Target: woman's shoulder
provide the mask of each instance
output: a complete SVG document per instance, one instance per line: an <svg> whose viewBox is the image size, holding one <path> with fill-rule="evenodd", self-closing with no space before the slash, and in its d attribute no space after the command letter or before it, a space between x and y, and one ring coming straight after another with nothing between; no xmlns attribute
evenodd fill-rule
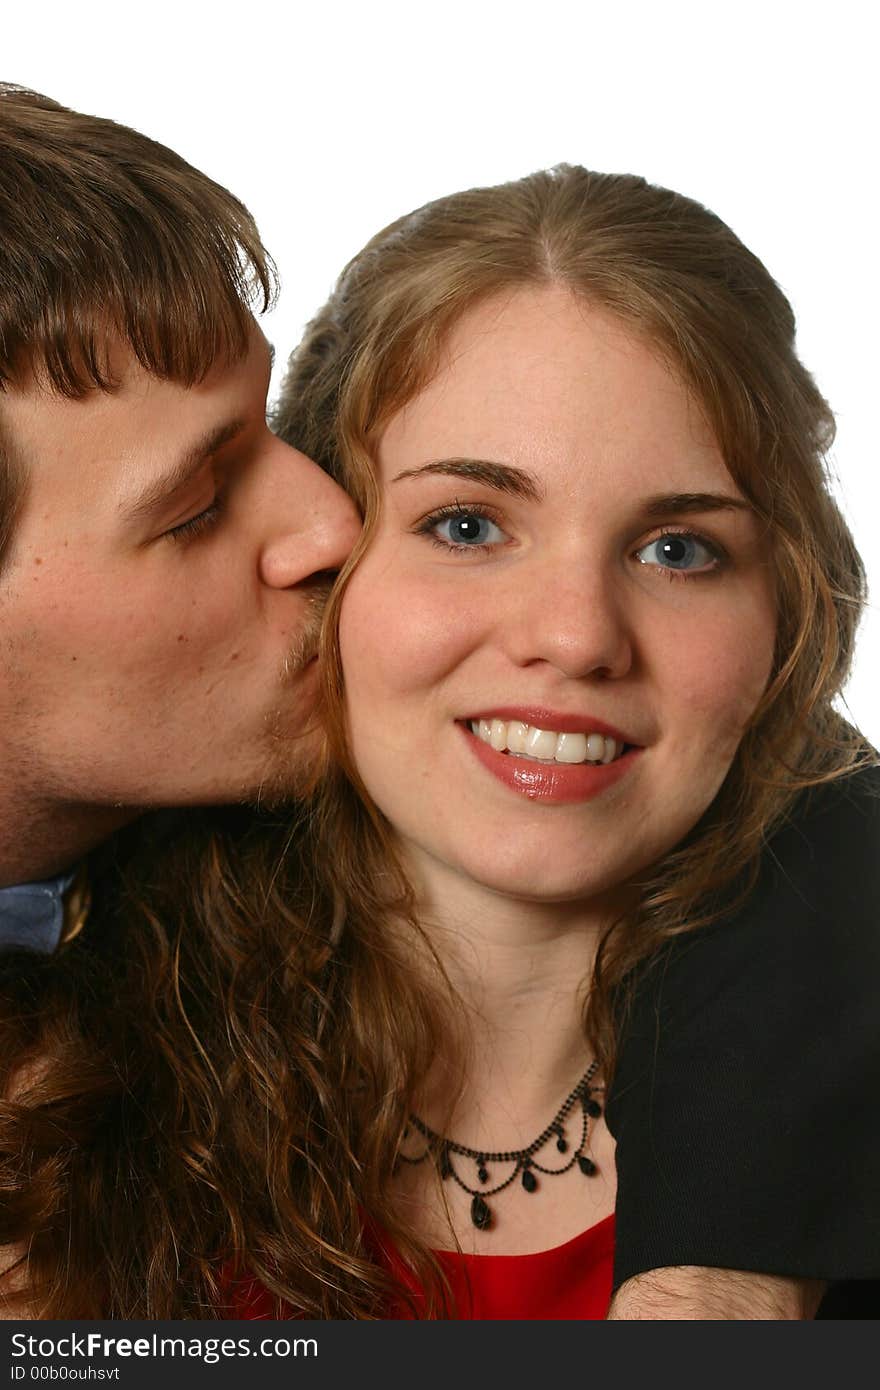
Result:
<svg viewBox="0 0 880 1390"><path fill-rule="evenodd" d="M874 876L880 867L880 765L871 765L804 791L797 799L786 821L766 845L764 871L787 873L788 869L827 870L830 864L857 865Z"/></svg>
<svg viewBox="0 0 880 1390"><path fill-rule="evenodd" d="M756 887L746 900L711 926L685 934L663 948L641 973L620 1043L618 1062L606 1114L618 1144L618 1282L646 1269L691 1264L837 1281L880 1278L880 1121L872 1098L880 1093L880 1016L876 998L880 966L880 771L870 767L802 795L784 827L767 842Z"/></svg>
<svg viewBox="0 0 880 1390"><path fill-rule="evenodd" d="M678 937L646 964L637 990L674 1013L680 1022L698 1005L704 1021L706 1004L728 1000L739 1009L742 1023L767 1001L777 1015L800 1011L811 993L821 991L824 1012L838 1001L852 1009L858 999L873 996L880 963L880 767L870 766L802 793L785 822L765 844L754 889L708 927Z"/></svg>
<svg viewBox="0 0 880 1390"><path fill-rule="evenodd" d="M709 926L685 933L662 946L640 969L628 1002L608 1111L609 1124L617 1140L645 1123L641 1107L648 1088L654 1118L662 1095L675 1114L714 1115L717 1101L770 1125L796 1111L880 1091L880 1011L877 1007L877 981L880 976L880 768L868 767L802 794L784 826L767 842L753 891ZM880 1145L880 1123L870 1131Z"/></svg>
<svg viewBox="0 0 880 1390"><path fill-rule="evenodd" d="M811 943L844 967L853 959L847 951L859 948L875 956L880 946L880 767L870 766L803 792L783 825L766 844L754 892L721 922L718 935L739 933L754 949L792 951L800 955L805 969L811 958L804 954Z"/></svg>

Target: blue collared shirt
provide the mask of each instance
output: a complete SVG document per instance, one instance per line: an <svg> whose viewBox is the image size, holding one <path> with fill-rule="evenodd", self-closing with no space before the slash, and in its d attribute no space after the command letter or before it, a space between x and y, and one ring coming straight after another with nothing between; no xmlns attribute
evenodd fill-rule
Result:
<svg viewBox="0 0 880 1390"><path fill-rule="evenodd" d="M52 879L0 888L0 949L25 949L36 953L51 954L57 947L64 925L64 894L75 878L75 870Z"/></svg>

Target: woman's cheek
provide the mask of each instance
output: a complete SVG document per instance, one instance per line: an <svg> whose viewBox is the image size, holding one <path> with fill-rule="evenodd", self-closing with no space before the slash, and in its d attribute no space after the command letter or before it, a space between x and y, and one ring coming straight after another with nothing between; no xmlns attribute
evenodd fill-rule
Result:
<svg viewBox="0 0 880 1390"><path fill-rule="evenodd" d="M696 728L703 728L717 736L739 737L755 709L767 685L772 668L774 645L774 627L769 613L749 613L732 616L722 615L702 633L691 628L690 634L684 634L679 651L688 653L682 685Z"/></svg>
<svg viewBox="0 0 880 1390"><path fill-rule="evenodd" d="M412 575L393 573L388 569L372 574L366 570L355 573L344 597L340 618L340 648L347 689L352 693L371 691L374 699L417 693L439 683L459 666L479 639L476 614L469 611L472 606L458 601L448 585L427 583Z"/></svg>

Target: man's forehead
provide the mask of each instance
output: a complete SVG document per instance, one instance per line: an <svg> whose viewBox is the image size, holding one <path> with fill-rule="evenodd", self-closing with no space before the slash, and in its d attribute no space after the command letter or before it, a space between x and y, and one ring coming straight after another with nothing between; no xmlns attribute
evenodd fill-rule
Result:
<svg viewBox="0 0 880 1390"><path fill-rule="evenodd" d="M202 380L191 385L163 379L145 370L129 347L115 343L112 362L116 384L111 390L93 389L81 398L68 399L34 377L10 386L0 399L0 407L8 433L16 441L21 461L42 501L51 500L49 493L86 502L80 493L94 488L91 505L96 510L107 500L115 510L138 507L151 494L183 484L187 470L196 470L206 457L238 434L246 422L264 418L272 349L255 323L248 353L236 363L218 362Z"/></svg>

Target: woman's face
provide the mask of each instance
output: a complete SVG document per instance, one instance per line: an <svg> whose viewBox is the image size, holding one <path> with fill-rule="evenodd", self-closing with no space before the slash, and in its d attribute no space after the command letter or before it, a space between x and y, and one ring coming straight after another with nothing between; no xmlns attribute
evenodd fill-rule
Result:
<svg viewBox="0 0 880 1390"><path fill-rule="evenodd" d="M555 288L519 291L484 304L459 321L434 380L387 424L378 452L384 505L376 536L344 595L340 632L352 752L365 786L397 832L409 866L440 867L499 892L531 900L564 901L607 894L677 843L713 801L771 671L775 622L769 538L741 497L695 401L650 347L609 314Z"/></svg>

